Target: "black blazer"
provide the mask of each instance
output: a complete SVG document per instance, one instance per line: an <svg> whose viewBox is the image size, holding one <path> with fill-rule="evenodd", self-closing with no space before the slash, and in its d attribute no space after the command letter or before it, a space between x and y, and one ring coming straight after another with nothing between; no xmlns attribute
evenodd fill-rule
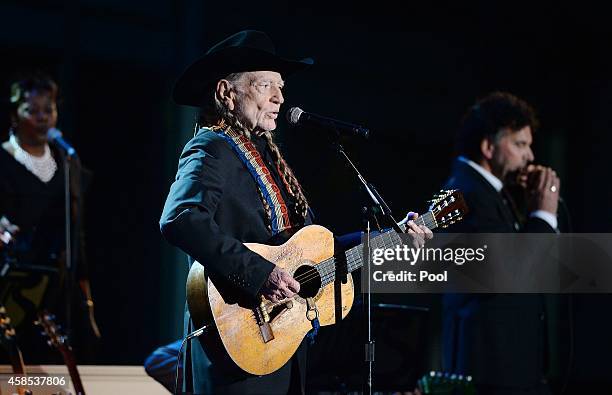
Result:
<svg viewBox="0 0 612 395"><path fill-rule="evenodd" d="M451 294L443 297L443 329L444 369L473 375L476 382L488 389L499 388L536 388L540 386L544 370L545 336L544 303L540 295L524 295L492 294L488 295L466 294ZM522 226L508 202L484 177L466 163L456 160L450 177L445 185L446 189L461 189L470 211L464 220L450 227L448 232L497 233L528 232L555 232L546 222L538 218L529 218Z"/></svg>
<svg viewBox="0 0 612 395"><path fill-rule="evenodd" d="M502 194L495 189L482 175L466 163L457 159L454 163L451 175L445 185L445 189L461 189L470 212L463 220L452 226L451 232L492 233L511 233L515 232L538 233L555 232L548 223L539 218L528 218L524 224L519 224L519 220L510 207L511 203L506 201Z"/></svg>
<svg viewBox="0 0 612 395"><path fill-rule="evenodd" d="M202 264L215 283L225 283L225 287L238 297L254 299L273 268L272 264L244 246L244 242L266 243L272 236L267 226L267 217L254 179L228 143L216 133L202 128L196 136L187 143L179 160L176 178L170 189L160 221L161 232L168 241Z"/></svg>

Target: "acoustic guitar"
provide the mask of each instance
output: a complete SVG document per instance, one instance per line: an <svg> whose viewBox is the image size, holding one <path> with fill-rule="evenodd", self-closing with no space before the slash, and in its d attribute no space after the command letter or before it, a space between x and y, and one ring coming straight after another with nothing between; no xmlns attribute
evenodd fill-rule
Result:
<svg viewBox="0 0 612 395"><path fill-rule="evenodd" d="M62 333L60 328L55 322L55 316L44 311L38 314L38 320L34 323L40 326L44 331L43 335L47 337L47 343L56 349L60 352L67 367L76 393L76 395L85 395L85 393L78 370L75 358L72 349L68 343L67 337Z"/></svg>
<svg viewBox="0 0 612 395"><path fill-rule="evenodd" d="M300 284L300 292L295 297L275 303L262 298L258 306L248 306L226 301L213 282L205 276L204 266L196 261L192 264L187 281L187 303L195 327L210 325L215 328L207 331L202 338L210 357L214 360L221 353L227 353L236 365L246 372L256 375L269 374L281 368L294 354L304 337L313 327L313 321L316 317L321 325L330 325L343 318L349 313L354 298L353 281L350 273L363 266L363 244L345 251L347 273L342 273L344 281L336 281L336 260L334 256L334 240L332 232L321 226L309 225L299 230L284 244L276 246L246 242L246 247L290 273ZM447 226L461 219L468 211L461 193L455 190L449 190L436 195L428 212L420 216L415 222L431 229ZM370 239L372 244L384 248L393 247L402 241L393 229ZM336 306L335 299L340 294L341 305ZM405 224L401 224L401 228L405 231Z"/></svg>
<svg viewBox="0 0 612 395"><path fill-rule="evenodd" d="M7 352L12 366L13 373L16 375L25 376L26 372L22 354L17 344L15 329L12 327L10 318L7 314L5 307L0 304L0 343ZM21 386L17 386L17 393L20 395L32 395L31 391Z"/></svg>

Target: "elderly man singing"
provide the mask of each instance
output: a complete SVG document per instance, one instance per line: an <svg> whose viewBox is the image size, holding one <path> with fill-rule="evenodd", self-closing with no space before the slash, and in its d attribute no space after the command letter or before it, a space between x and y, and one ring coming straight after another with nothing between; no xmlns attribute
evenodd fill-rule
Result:
<svg viewBox="0 0 612 395"><path fill-rule="evenodd" d="M185 146L180 159L176 179L171 187L160 222L161 230L166 239L189 255L191 259L202 263L207 274L225 300L247 305L259 303L262 297L273 302L294 297L301 285L288 272L249 249L243 243L267 243L270 238L312 223L311 212L302 188L274 141L273 136L283 98L284 78L309 66L313 60L288 60L276 55L274 46L266 34L256 31L242 31L220 42L186 70L176 83L173 94L175 103L201 107L198 132ZM213 352L204 340L199 339L186 349L183 391L198 393L231 394L271 394L304 393L305 352L304 343L284 366L271 374L260 376L249 375L231 364L227 355L225 361L212 357ZM409 223L410 231L422 239L432 236L428 229ZM186 333L196 329L187 310L184 322Z"/></svg>

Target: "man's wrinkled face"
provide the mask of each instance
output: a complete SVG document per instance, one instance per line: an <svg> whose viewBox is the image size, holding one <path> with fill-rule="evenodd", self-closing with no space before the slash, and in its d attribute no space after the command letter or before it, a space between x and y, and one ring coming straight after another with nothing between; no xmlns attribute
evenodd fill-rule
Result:
<svg viewBox="0 0 612 395"><path fill-rule="evenodd" d="M277 127L276 120L279 114L280 107L284 101L282 90L284 86L284 81L279 73L271 71L245 72L240 79L234 83L233 111L237 118L248 130L263 131L272 131Z"/></svg>
<svg viewBox="0 0 612 395"><path fill-rule="evenodd" d="M534 160L534 156L531 149L532 139L531 127L527 126L517 131L513 131L509 129L501 130L493 146L493 150L491 162L492 173L503 180L510 174L523 170L528 164Z"/></svg>

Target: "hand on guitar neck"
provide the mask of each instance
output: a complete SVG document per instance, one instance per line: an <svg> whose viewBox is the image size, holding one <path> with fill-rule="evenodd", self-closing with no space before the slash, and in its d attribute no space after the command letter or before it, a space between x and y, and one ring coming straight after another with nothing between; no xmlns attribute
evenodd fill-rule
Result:
<svg viewBox="0 0 612 395"><path fill-rule="evenodd" d="M433 234L430 228L427 227L422 221L418 221L419 217L419 214L415 212L409 212L407 216L401 221L397 224L401 227L404 226L405 228L404 232L412 236L412 244L414 248L420 248L424 247L426 240L429 240L433 238Z"/></svg>

